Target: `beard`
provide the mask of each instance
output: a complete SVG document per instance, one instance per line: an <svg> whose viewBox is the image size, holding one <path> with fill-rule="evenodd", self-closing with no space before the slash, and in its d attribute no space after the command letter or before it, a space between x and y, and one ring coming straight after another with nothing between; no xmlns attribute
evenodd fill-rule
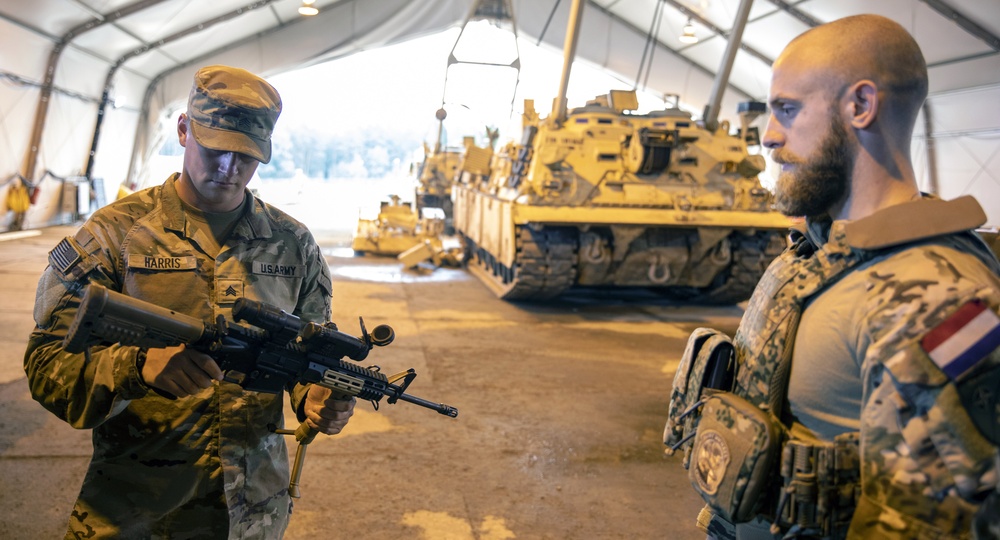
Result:
<svg viewBox="0 0 1000 540"><path fill-rule="evenodd" d="M788 216L812 218L827 214L832 207L846 197L849 191L849 181L854 153L848 142L846 131L840 123L832 118L830 129L822 142L817 156L809 160L805 160L779 149L772 153L772 158L777 162L797 165L793 170L780 173L775 186L775 205L780 212Z"/></svg>

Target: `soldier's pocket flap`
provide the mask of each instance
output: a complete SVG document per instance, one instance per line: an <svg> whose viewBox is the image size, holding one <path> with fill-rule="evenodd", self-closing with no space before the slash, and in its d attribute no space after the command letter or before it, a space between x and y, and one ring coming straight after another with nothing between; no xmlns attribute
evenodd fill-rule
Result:
<svg viewBox="0 0 1000 540"><path fill-rule="evenodd" d="M704 407L691 453L689 477L694 487L706 502L723 518L735 524L753 519L771 478L771 473L780 450L782 431L781 425L766 412L735 395L727 392L720 392L709 398Z"/></svg>

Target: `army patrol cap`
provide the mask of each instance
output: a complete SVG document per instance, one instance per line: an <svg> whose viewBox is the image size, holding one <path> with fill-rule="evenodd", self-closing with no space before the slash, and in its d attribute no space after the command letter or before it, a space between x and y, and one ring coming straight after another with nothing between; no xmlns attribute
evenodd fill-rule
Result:
<svg viewBox="0 0 1000 540"><path fill-rule="evenodd" d="M243 69L220 65L202 67L195 75L194 83L189 96L187 114L192 132L198 144L208 149L237 152L248 155L263 163L269 163L271 156L271 134L282 107L280 96L274 87L258 76Z"/></svg>

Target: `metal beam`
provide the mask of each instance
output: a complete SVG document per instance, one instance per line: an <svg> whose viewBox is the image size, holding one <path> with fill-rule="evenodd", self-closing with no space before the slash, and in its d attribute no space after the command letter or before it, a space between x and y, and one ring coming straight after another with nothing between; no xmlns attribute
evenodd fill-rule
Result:
<svg viewBox="0 0 1000 540"><path fill-rule="evenodd" d="M4 13L0 13L0 19L4 20L31 32L44 37L50 41L55 42L59 41L57 37L49 34L38 28L32 25Z"/></svg>
<svg viewBox="0 0 1000 540"><path fill-rule="evenodd" d="M587 9L595 9L601 12L612 20L618 23L644 37L648 33L633 25L633 24L593 1L594 0L588 0ZM680 53L679 51L672 48L657 39L656 44L678 57L682 60L709 77L715 78L715 73ZM730 83L728 86L733 89L748 97L753 97L754 94ZM766 60L769 66L774 63L772 60Z"/></svg>
<svg viewBox="0 0 1000 540"><path fill-rule="evenodd" d="M780 9L808 26L813 27L819 26L822 22L806 14L789 3L783 0L767 0L776 6Z"/></svg>
<svg viewBox="0 0 1000 540"><path fill-rule="evenodd" d="M997 55L999 52L982 52L980 53L974 54L940 61L928 64L926 68L930 69L952 64L955 64L978 59Z"/></svg>
<svg viewBox="0 0 1000 540"><path fill-rule="evenodd" d="M192 26L160 39L153 43L147 43L142 40L143 46L137 48L119 58L108 71L97 114L97 118L90 151L87 157L84 174L89 180L93 171L93 164L100 136L100 132L110 95L113 79L118 69L128 60L141 55L188 36L208 29L220 23L230 20L246 13L267 6L277 0L260 0L208 20L202 21Z"/></svg>
<svg viewBox="0 0 1000 540"><path fill-rule="evenodd" d="M940 14L951 20L965 31L984 42L995 51L1000 51L1000 38L952 8L947 3L942 0L921 0Z"/></svg>
<svg viewBox="0 0 1000 540"><path fill-rule="evenodd" d="M98 18L89 20L71 29L56 42L50 54L41 91L31 136L22 168L21 176L29 181L33 181L41 138L43 132L49 106L57 64L65 47L79 35L98 27L112 22L162 2L163 0L141 0Z"/></svg>

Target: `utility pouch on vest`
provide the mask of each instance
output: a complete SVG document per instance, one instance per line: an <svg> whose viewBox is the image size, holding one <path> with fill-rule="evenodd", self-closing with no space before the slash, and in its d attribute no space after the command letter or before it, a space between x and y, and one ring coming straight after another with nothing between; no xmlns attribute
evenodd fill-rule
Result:
<svg viewBox="0 0 1000 540"><path fill-rule="evenodd" d="M811 536L828 537L832 535L840 536L849 526L859 498L860 484L859 432L851 432L837 436L833 442L789 440L784 446L781 454L780 471L782 486L774 524L784 530L794 528Z"/></svg>
<svg viewBox="0 0 1000 540"><path fill-rule="evenodd" d="M730 338L718 330L707 328L698 328L690 335L686 348L674 377L667 420L664 431L664 443L667 447L666 452L670 456L677 450L683 448L685 453L683 464L686 469L690 458L691 440L696 432L700 415L700 409L709 395L716 391L726 391L731 390L735 375L736 365L733 346Z"/></svg>
<svg viewBox="0 0 1000 540"><path fill-rule="evenodd" d="M708 398L703 409L690 455L689 477L695 489L720 517L732 523L741 523L751 520L757 514L769 486L773 480L772 475L781 447L784 430L783 426L767 412L736 395L728 392L719 392Z"/></svg>

